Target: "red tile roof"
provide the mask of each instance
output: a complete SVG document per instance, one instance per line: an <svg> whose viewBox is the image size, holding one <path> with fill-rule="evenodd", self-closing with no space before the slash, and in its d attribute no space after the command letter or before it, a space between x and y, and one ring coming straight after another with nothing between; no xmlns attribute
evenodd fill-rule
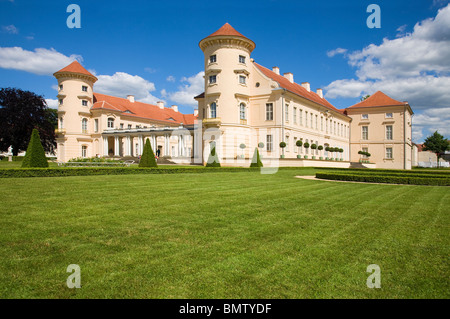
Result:
<svg viewBox="0 0 450 319"><path fill-rule="evenodd" d="M401 102L393 99L388 96L382 92L381 91L377 91L377 92L370 96L369 98L349 107L350 108L368 107L389 106L403 106L409 103L405 102Z"/></svg>
<svg viewBox="0 0 450 319"><path fill-rule="evenodd" d="M54 74L67 72L71 73L75 73L87 75L92 77L97 78L93 75L82 66L78 61L75 61L70 64L62 69L54 73Z"/></svg>
<svg viewBox="0 0 450 319"><path fill-rule="evenodd" d="M283 76L279 75L272 71L254 62L255 66L266 76L277 82L281 87L291 92L304 98L314 102L339 113L343 114L343 110L339 110L327 101L326 99L322 98L313 91L308 91L302 86L296 83L292 83L287 79Z"/></svg>
<svg viewBox="0 0 450 319"><path fill-rule="evenodd" d="M135 101L134 103L129 101L128 99L116 97L98 93L94 93L94 103L91 109L103 109L107 110L118 111L127 116L159 121L169 124L177 124L192 125L197 117L192 114L183 114L179 112L175 112L173 109L169 108L160 109L158 106Z"/></svg>
<svg viewBox="0 0 450 319"><path fill-rule="evenodd" d="M222 27L215 32L208 36L207 38L217 36L235 36L242 37L247 39L249 39L234 29L229 23L225 23Z"/></svg>

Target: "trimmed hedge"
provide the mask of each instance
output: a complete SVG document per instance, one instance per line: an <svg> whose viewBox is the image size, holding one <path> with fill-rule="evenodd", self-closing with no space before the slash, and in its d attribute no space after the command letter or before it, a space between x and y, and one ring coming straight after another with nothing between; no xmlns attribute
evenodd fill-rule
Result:
<svg viewBox="0 0 450 319"><path fill-rule="evenodd" d="M422 170L418 169L410 170L385 169L381 169L359 168L332 168L333 171L346 172L360 174L378 174L382 173L395 174L423 174L442 175L446 175L450 176L450 170ZM330 171L330 168L322 167L315 167L315 169L321 170Z"/></svg>
<svg viewBox="0 0 450 319"><path fill-rule="evenodd" d="M424 185L446 186L450 186L450 177L434 176L418 176L413 174L409 175L398 175L376 174L349 174L330 172L316 172L316 178L334 180L363 182L380 183L401 184Z"/></svg>
<svg viewBox="0 0 450 319"><path fill-rule="evenodd" d="M25 156L12 156L12 160L13 162L16 161L23 161L24 157ZM3 156L5 157L2 157L1 161L3 161L8 162L9 160L8 156Z"/></svg>
<svg viewBox="0 0 450 319"><path fill-rule="evenodd" d="M33 129L31 136L25 156L22 162L22 168L38 168L36 167L44 168L48 168L48 161L45 155L45 152L40 139L39 133L37 129Z"/></svg>

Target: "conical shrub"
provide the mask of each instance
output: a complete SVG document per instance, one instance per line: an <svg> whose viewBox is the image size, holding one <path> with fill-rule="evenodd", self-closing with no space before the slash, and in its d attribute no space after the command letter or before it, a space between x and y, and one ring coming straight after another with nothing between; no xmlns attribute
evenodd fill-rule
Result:
<svg viewBox="0 0 450 319"><path fill-rule="evenodd" d="M26 153L24 159L21 166L25 168L30 167L48 167L48 163L43 146L42 146L38 130L37 129L33 129Z"/></svg>
<svg viewBox="0 0 450 319"><path fill-rule="evenodd" d="M144 146L143 153L140 160L139 165L139 167L157 167L157 164L154 153L151 146L149 139L146 139L146 142Z"/></svg>
<svg viewBox="0 0 450 319"><path fill-rule="evenodd" d="M221 165L218 158L215 148L216 150L215 142L212 146L210 154L208 160L206 164L206 167L221 167Z"/></svg>
<svg viewBox="0 0 450 319"><path fill-rule="evenodd" d="M250 167L263 167L263 165L260 159L259 151L258 148L255 148L255 153L254 151L253 157L251 162Z"/></svg>

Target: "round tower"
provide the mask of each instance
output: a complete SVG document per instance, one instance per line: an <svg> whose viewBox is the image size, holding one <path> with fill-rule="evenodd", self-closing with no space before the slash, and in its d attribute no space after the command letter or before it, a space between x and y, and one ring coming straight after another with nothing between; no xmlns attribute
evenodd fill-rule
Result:
<svg viewBox="0 0 450 319"><path fill-rule="evenodd" d="M204 54L205 72L205 98L204 102L205 114L205 118L210 120L210 122L214 122L213 117L217 118L218 124L245 124L248 119L248 98L250 94L250 88L251 66L250 55L255 47L255 43L235 30L230 24L226 23L217 31L200 41L199 45Z"/></svg>
<svg viewBox="0 0 450 319"><path fill-rule="evenodd" d="M89 72L78 62L74 61L69 65L53 74L58 81L58 119L57 142L57 148L58 160L64 161L81 156L88 157L92 156L92 144L89 140L94 128L91 118L90 110L93 104L93 85L98 79Z"/></svg>

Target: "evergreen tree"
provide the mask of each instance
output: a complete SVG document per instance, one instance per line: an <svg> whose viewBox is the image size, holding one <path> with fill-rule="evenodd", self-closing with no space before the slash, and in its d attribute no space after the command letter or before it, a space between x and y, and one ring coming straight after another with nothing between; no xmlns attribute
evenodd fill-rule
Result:
<svg viewBox="0 0 450 319"><path fill-rule="evenodd" d="M263 165L260 159L260 157L259 153L258 148L255 148L255 151L251 162L250 167L263 167Z"/></svg>
<svg viewBox="0 0 450 319"><path fill-rule="evenodd" d="M37 129L33 129L26 153L26 154L22 163L22 167L48 167L48 163L43 146L42 146L38 130Z"/></svg>
<svg viewBox="0 0 450 319"><path fill-rule="evenodd" d="M206 164L206 167L221 167L218 157L216 153L216 148L215 143L211 143L211 151L208 160Z"/></svg>
<svg viewBox="0 0 450 319"><path fill-rule="evenodd" d="M151 146L149 139L147 138L144 146L143 153L140 160L139 165L139 167L157 167L157 164L154 153Z"/></svg>

